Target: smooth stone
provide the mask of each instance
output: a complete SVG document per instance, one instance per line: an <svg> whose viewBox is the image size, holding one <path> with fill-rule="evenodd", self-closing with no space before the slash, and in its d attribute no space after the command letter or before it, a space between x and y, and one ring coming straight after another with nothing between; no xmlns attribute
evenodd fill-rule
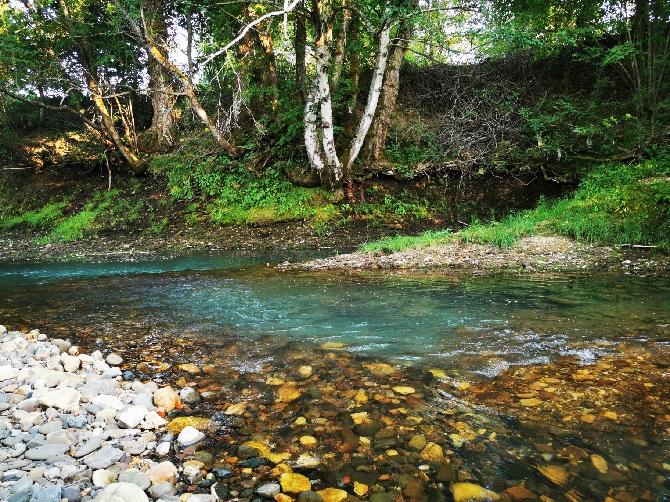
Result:
<svg viewBox="0 0 670 502"><path fill-rule="evenodd" d="M147 470L146 474L150 481L155 484L166 481L171 483L175 481L178 475L178 469L169 461L165 461L151 467Z"/></svg>
<svg viewBox="0 0 670 502"><path fill-rule="evenodd" d="M92 479L93 485L99 488L103 488L115 482L117 478L117 474L109 470L105 469L100 469L94 471L92 475Z"/></svg>
<svg viewBox="0 0 670 502"><path fill-rule="evenodd" d="M218 498L217 496L208 494L193 494L195 495L191 495L188 499L189 502L217 502Z"/></svg>
<svg viewBox="0 0 670 502"><path fill-rule="evenodd" d="M108 364L112 366L117 366L123 363L123 358L115 353L111 353L105 359Z"/></svg>
<svg viewBox="0 0 670 502"><path fill-rule="evenodd" d="M65 486L62 490L62 497L69 502L79 502L81 499L81 489L77 486Z"/></svg>
<svg viewBox="0 0 670 502"><path fill-rule="evenodd" d="M134 484L146 491L151 485L151 482L146 474L136 469L128 469L128 470L121 472L118 478L119 482L125 482Z"/></svg>
<svg viewBox="0 0 670 502"><path fill-rule="evenodd" d="M186 387L179 390L179 395L182 402L189 404L194 404L198 403L201 399L200 395L196 390L191 387Z"/></svg>
<svg viewBox="0 0 670 502"><path fill-rule="evenodd" d="M51 484L43 488L36 485L31 486L31 502L60 502L61 498L62 487L59 485L55 485Z"/></svg>
<svg viewBox="0 0 670 502"><path fill-rule="evenodd" d="M61 388L46 393L39 398L39 403L47 407L51 407L67 411L77 408L79 404L81 396L80 392L72 388L66 387L65 388Z"/></svg>
<svg viewBox="0 0 670 502"><path fill-rule="evenodd" d="M103 443L103 440L101 436L93 436L82 445L78 446L73 456L76 458L80 458L85 456L93 452L101 447Z"/></svg>
<svg viewBox="0 0 670 502"><path fill-rule="evenodd" d="M84 457L83 462L89 467L93 469L104 469L119 461L124 455L120 449L108 446L106 446L99 450Z"/></svg>
<svg viewBox="0 0 670 502"><path fill-rule="evenodd" d="M281 492L281 487L278 483L274 482L269 482L271 483L266 483L260 486L256 490L257 494L263 497L272 499L277 494Z"/></svg>
<svg viewBox="0 0 670 502"><path fill-rule="evenodd" d="M19 493L28 492L33 483L32 477L28 476L24 476L16 481L10 488L10 491L14 493ZM5 472L5 481L7 478L7 472Z"/></svg>
<svg viewBox="0 0 670 502"><path fill-rule="evenodd" d="M488 490L481 486L473 483L461 482L456 482L451 486L454 502L487 502L500 500L500 496L495 492Z"/></svg>
<svg viewBox="0 0 670 502"><path fill-rule="evenodd" d="M164 481L152 485L148 490L149 495L153 498L159 499L165 496L173 495L176 491L174 486L170 482Z"/></svg>
<svg viewBox="0 0 670 502"><path fill-rule="evenodd" d="M116 419L120 427L130 429L136 428L142 421L148 412L147 407L139 405L134 405L125 409L116 415Z"/></svg>
<svg viewBox="0 0 670 502"><path fill-rule="evenodd" d="M87 424L87 420L85 416L80 415L78 416L68 416L66 419L66 424L68 428L83 429Z"/></svg>
<svg viewBox="0 0 670 502"><path fill-rule="evenodd" d="M119 446L126 452L131 455L139 455L146 450L147 446L147 440L140 438L133 440L125 440L120 442Z"/></svg>
<svg viewBox="0 0 670 502"><path fill-rule="evenodd" d="M57 420L52 420L45 423L39 426L39 433L46 435L52 433L57 432L63 429L63 422L59 419L55 419Z"/></svg>
<svg viewBox="0 0 670 502"><path fill-rule="evenodd" d="M0 381L2 381L11 379L15 378L18 374L19 373L15 368L10 365L2 365L4 366L0 366Z"/></svg>
<svg viewBox="0 0 670 502"><path fill-rule="evenodd" d="M92 400L92 399L101 394L108 395L112 395L119 384L114 380L106 379L93 379L87 381L85 385L80 388L81 396Z"/></svg>
<svg viewBox="0 0 670 502"><path fill-rule="evenodd" d="M68 444L56 444L47 444L33 448L29 449L25 452L25 458L32 460L47 460L52 457L66 453L70 447Z"/></svg>
<svg viewBox="0 0 670 502"><path fill-rule="evenodd" d="M170 386L164 387L154 392L153 401L155 406L161 408L166 412L171 411L177 407L180 402L179 396Z"/></svg>
<svg viewBox="0 0 670 502"><path fill-rule="evenodd" d="M75 372L80 368L81 361L78 357L65 354L64 353L61 357L62 364L65 371L71 373Z"/></svg>
<svg viewBox="0 0 670 502"><path fill-rule="evenodd" d="M138 393L133 396L132 405L140 405L144 406L149 410L154 410L155 408L153 402L153 398L151 394L143 393Z"/></svg>
<svg viewBox="0 0 670 502"><path fill-rule="evenodd" d="M112 408L118 411L123 410L126 405L117 397L112 395L104 394L96 396L91 400L91 403L101 409Z"/></svg>
<svg viewBox="0 0 670 502"><path fill-rule="evenodd" d="M168 455L171 449L171 443L167 442L164 442L160 443L156 446L155 451L158 456L164 456Z"/></svg>
<svg viewBox="0 0 670 502"><path fill-rule="evenodd" d="M167 421L157 413L154 411L150 411L145 417L143 423L142 421L141 427L145 429L157 429L167 424Z"/></svg>
<svg viewBox="0 0 670 502"><path fill-rule="evenodd" d="M177 440L179 444L183 447L189 446L197 443L205 438L205 435L193 427L191 426L186 426L179 434Z"/></svg>
<svg viewBox="0 0 670 502"><path fill-rule="evenodd" d="M148 502L149 499L142 489L140 489L137 485L130 483L124 483L121 482L110 484L99 493L94 500L96 502Z"/></svg>

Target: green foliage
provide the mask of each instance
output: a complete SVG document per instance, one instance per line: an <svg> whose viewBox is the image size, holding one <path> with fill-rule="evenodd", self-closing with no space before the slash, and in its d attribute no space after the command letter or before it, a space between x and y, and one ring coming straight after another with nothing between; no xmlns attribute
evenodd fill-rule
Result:
<svg viewBox="0 0 670 502"><path fill-rule="evenodd" d="M469 243L490 244L502 247L509 247L524 237L534 235L563 235L592 243L605 245L628 244L654 245L670 250L670 156L666 154L644 162L633 164L608 163L600 165L587 174L572 197L554 201L541 201L535 209L520 212L490 223L476 222L455 234L427 232L416 237L397 236L366 244L361 250L393 252L409 248L428 246L456 240Z"/></svg>
<svg viewBox="0 0 670 502"><path fill-rule="evenodd" d="M331 194L321 189L299 187L292 184L282 173L283 164L278 162L259 175L251 173L246 167L231 164L226 157L211 157L199 162L185 163L176 156L168 155L154 161L152 167L153 172L163 172L167 178L171 194L181 200L202 202L211 221L220 224L249 224L296 220L307 220L317 217L322 220L330 213L318 208L329 202Z"/></svg>
<svg viewBox="0 0 670 502"><path fill-rule="evenodd" d="M488 243L503 246L513 245L520 237L539 233L548 234L555 233L598 244L644 244L670 248L670 157L661 156L655 159L632 165L609 163L599 166L586 176L572 198L555 201L542 201L536 209L509 216L501 221L488 224L476 224L456 234L464 242Z"/></svg>
<svg viewBox="0 0 670 502"><path fill-rule="evenodd" d="M402 251L406 249L426 247L448 242L452 235L451 230L431 231L433 230L422 233L417 236L403 236L399 235L385 238L372 242L364 244L360 249L365 252L382 252L389 253Z"/></svg>
<svg viewBox="0 0 670 502"><path fill-rule="evenodd" d="M0 228L9 230L18 227L43 228L48 226L63 217L63 209L69 204L66 202L53 202L39 209L28 211L18 215L6 217L0 221Z"/></svg>
<svg viewBox="0 0 670 502"><path fill-rule="evenodd" d="M72 215L67 217L54 226L48 235L39 239L38 242L62 242L79 240L94 233L103 226L95 220L109 210L114 204L119 194L118 190L111 190L109 191L100 191L94 192L90 201L85 204L82 210Z"/></svg>

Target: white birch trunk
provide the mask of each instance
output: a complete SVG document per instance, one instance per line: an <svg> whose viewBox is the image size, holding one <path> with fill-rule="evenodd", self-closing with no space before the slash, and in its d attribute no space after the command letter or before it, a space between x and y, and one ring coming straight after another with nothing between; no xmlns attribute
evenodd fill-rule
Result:
<svg viewBox="0 0 670 502"><path fill-rule="evenodd" d="M323 148L326 161L332 173L335 182L340 181L342 177L342 167L336 151L334 136L334 129L331 94L328 73L328 67L330 60L330 54L329 49L325 44L317 45L315 53L316 67L316 75L319 94Z"/></svg>
<svg viewBox="0 0 670 502"><path fill-rule="evenodd" d="M311 167L319 173L323 172L325 166L322 158L321 147L319 142L317 124L317 111L319 91L316 81L309 86L305 100L304 117L304 140L306 151Z"/></svg>
<svg viewBox="0 0 670 502"><path fill-rule="evenodd" d="M353 164L357 158L364 143L369 130L374 118L381 93L383 85L384 76L388 60L390 45L391 23L387 23L383 28L380 34L379 49L365 109L364 113L362 117L351 145L346 165L346 171L349 172Z"/></svg>

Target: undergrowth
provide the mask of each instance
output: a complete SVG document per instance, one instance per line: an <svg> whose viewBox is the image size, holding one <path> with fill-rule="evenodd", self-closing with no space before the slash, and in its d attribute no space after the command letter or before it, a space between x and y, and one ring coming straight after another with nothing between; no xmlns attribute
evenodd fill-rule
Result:
<svg viewBox="0 0 670 502"><path fill-rule="evenodd" d="M364 251L379 251L390 252L456 241L509 247L525 236L538 235L561 235L596 244L612 245L631 244L651 245L670 250L670 155L662 154L653 159L634 164L606 163L593 168L582 180L572 197L552 201L542 200L536 208L509 215L501 220L488 223L475 222L464 230L451 234L443 232L427 232L415 237L397 236L366 244L360 248Z"/></svg>
<svg viewBox="0 0 670 502"><path fill-rule="evenodd" d="M170 192L177 200L190 201L195 204L191 206L194 211L202 211L207 218L216 224L262 224L296 220L306 220L323 221L335 217L339 212L332 202L332 194L320 188L305 188L294 185L283 175L281 163L276 163L261 174L256 175L243 166L234 164L224 157L211 157L196 161L192 158L184 160L173 154L156 158L152 164L152 171L166 175Z"/></svg>

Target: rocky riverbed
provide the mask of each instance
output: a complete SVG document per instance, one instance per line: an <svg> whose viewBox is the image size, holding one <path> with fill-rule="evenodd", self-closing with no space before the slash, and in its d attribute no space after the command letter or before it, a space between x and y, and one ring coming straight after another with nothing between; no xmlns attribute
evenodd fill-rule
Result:
<svg viewBox="0 0 670 502"><path fill-rule="evenodd" d="M0 500L132 502L152 500L201 502L214 500L299 502L504 501L566 501L606 500L610 502L655 501L670 489L670 351L662 344L610 347L609 354L590 364L568 356L546 364L511 368L494 377L474 380L455 368L405 367L352 354L341 344L330 342L314 347L293 344L272 345L273 358L268 357L261 344L251 349L246 341L213 342L206 347L182 335L156 341L119 337L99 344L92 337L90 355L63 339L49 339L38 331L8 332L0 326Z"/></svg>
<svg viewBox="0 0 670 502"><path fill-rule="evenodd" d="M666 254L645 250L596 246L563 237L536 236L523 238L509 248L502 248L497 246L456 242L408 249L392 253L359 251L301 263L283 263L279 269L316 271L327 270L380 270L425 271L456 270L483 274L502 271L530 273L599 271L620 271L638 274L670 274L670 257Z"/></svg>

